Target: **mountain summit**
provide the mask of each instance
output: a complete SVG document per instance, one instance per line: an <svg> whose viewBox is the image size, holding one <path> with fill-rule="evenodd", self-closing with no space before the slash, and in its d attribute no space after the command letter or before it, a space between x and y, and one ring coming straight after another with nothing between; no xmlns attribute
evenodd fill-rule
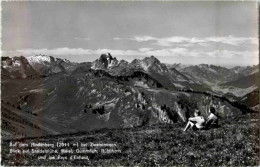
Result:
<svg viewBox="0 0 260 167"><path fill-rule="evenodd" d="M2 60L2 69L4 69L4 74L2 74L12 78L18 78L23 79L21 78L26 78L31 77L29 78L37 77L37 73L32 67L28 61L24 56L19 56L21 57L13 57L11 58L7 57L3 57Z"/></svg>
<svg viewBox="0 0 260 167"><path fill-rule="evenodd" d="M95 60L93 63L91 68L94 69L110 69L118 65L119 63L117 59L115 57L113 58L110 53L106 53L108 54L102 54L99 59Z"/></svg>
<svg viewBox="0 0 260 167"><path fill-rule="evenodd" d="M129 65L134 68L141 68L146 71L150 71L150 70L158 72L168 72L168 70L165 64L161 63L156 57L152 56L148 57L146 57L142 60L136 59L132 61Z"/></svg>

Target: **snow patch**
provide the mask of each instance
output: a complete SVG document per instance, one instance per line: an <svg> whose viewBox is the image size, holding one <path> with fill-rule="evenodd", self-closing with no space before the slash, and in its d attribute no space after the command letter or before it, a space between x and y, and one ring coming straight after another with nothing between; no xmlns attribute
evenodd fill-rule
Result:
<svg viewBox="0 0 260 167"><path fill-rule="evenodd" d="M28 62L31 64L37 64L35 63L41 64L45 62L50 62L51 60L49 56L41 55L37 55L35 56L31 56L27 58Z"/></svg>
<svg viewBox="0 0 260 167"><path fill-rule="evenodd" d="M33 89L35 90L31 90L28 92L33 93L39 93L43 92L43 89Z"/></svg>
<svg viewBox="0 0 260 167"><path fill-rule="evenodd" d="M176 79L178 80L176 81L180 81L185 82L188 80L186 80L182 77L178 75Z"/></svg>
<svg viewBox="0 0 260 167"><path fill-rule="evenodd" d="M214 73L217 73L217 71L213 70L215 69L209 68L208 69L208 70Z"/></svg>
<svg viewBox="0 0 260 167"><path fill-rule="evenodd" d="M145 82L139 81L135 81L134 84L134 86L137 86L145 88L149 88L150 87L146 84L143 83Z"/></svg>
<svg viewBox="0 0 260 167"><path fill-rule="evenodd" d="M145 64L147 63L141 62L140 64L142 68L146 71L148 70L149 66L147 65Z"/></svg>
<svg viewBox="0 0 260 167"><path fill-rule="evenodd" d="M16 61L13 62L13 66L20 67L21 66L21 62L16 60Z"/></svg>
<svg viewBox="0 0 260 167"><path fill-rule="evenodd" d="M245 97L241 99L243 101L247 99L248 97L246 95Z"/></svg>
<svg viewBox="0 0 260 167"><path fill-rule="evenodd" d="M174 83L174 86L181 88L185 88L186 87L182 85L177 83Z"/></svg>
<svg viewBox="0 0 260 167"><path fill-rule="evenodd" d="M126 92L125 95L127 96L131 95L131 92Z"/></svg>

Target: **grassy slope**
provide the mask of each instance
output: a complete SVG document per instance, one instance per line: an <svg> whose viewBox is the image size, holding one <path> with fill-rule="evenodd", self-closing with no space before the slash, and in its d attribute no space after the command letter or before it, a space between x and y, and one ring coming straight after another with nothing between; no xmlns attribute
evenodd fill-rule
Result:
<svg viewBox="0 0 260 167"><path fill-rule="evenodd" d="M95 154L89 155L90 163L83 160L79 161L41 161L37 161L35 155L22 156L12 155L8 157L8 144L3 141L2 150L2 159L5 165L9 164L7 157L17 165L91 165L95 166L99 165L112 166L119 165L130 166L135 165L144 166L169 165L167 166L177 165L202 166L217 166L221 165L234 166L255 166L259 165L259 122L258 115L254 114L248 114L246 115L224 118L219 122L223 125L219 128L194 132L190 130L184 133L182 130L185 124L165 125L161 125L146 127L142 127L119 130L109 130L105 129L99 131L49 137L40 139L27 139L27 142L32 141L45 142L43 141L54 142L60 141L71 142L79 142L84 143L88 142L101 143L117 143L118 149L122 149L122 153L105 155L99 154Z"/></svg>

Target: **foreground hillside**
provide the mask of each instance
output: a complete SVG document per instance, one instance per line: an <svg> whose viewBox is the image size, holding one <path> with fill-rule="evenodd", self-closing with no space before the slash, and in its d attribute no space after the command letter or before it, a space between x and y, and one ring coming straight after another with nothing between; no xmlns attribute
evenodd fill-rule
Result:
<svg viewBox="0 0 260 167"><path fill-rule="evenodd" d="M208 115L208 108L211 104L216 107L218 114L224 117L238 115L242 114L241 110L235 106L220 98L215 98L208 94L189 92L171 91L161 88L156 88L156 82L148 78L137 75L129 76L125 82L123 79L112 77L101 71L90 71L84 73L72 75L61 74L39 80L22 80L19 82L16 80L4 80L2 83L2 107L3 111L2 116L3 123L2 128L4 132L3 138L14 138L40 136L48 134L62 134L67 132L88 131L96 129L109 128L123 128L158 124L162 123L169 124L174 124L186 121L193 113L195 109L199 109L204 116Z"/></svg>
<svg viewBox="0 0 260 167"><path fill-rule="evenodd" d="M36 154L28 154L24 155L14 154L8 154L9 146L9 141L3 141L2 146L2 165L39 165L43 166L50 165L63 165L67 166L76 165L85 165L98 166L96 165L113 166L119 165L128 166L136 165L141 166L155 166L159 165L166 166L174 166L178 165L193 166L259 166L259 116L255 114L246 114L248 115L234 116L227 118L221 118L220 122L221 127L214 129L198 131L193 131L183 132L184 123L179 123L174 125L167 125L147 126L125 129L110 130L106 129L96 131L65 135L52 136L41 138L15 140L26 143L39 142L53 143L57 142L76 143L86 143L90 142L97 143L115 143L121 152L106 154L79 154L82 155L88 155L90 161L84 160L37 160ZM71 146L66 149L75 149L75 147ZM71 154L62 154L62 156L68 156ZM51 154L38 154L49 156Z"/></svg>

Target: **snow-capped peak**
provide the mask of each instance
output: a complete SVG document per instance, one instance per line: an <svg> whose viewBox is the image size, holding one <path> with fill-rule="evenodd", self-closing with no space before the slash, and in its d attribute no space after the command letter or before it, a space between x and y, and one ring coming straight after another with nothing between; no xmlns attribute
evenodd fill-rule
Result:
<svg viewBox="0 0 260 167"><path fill-rule="evenodd" d="M39 55L31 56L27 58L28 62L31 64L37 64L35 63L39 64L42 64L44 62L49 62L50 64L51 60L51 57L46 55L40 55L42 54Z"/></svg>

